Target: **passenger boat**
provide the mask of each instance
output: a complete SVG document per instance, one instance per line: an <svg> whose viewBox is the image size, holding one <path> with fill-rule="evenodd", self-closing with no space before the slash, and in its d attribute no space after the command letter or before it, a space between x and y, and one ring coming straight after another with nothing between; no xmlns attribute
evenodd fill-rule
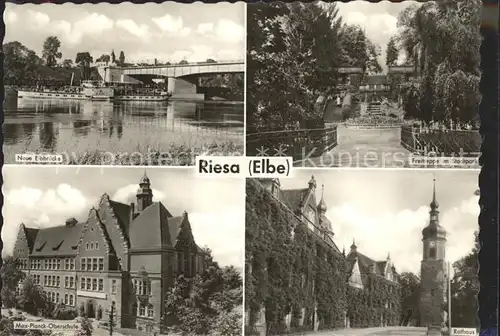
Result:
<svg viewBox="0 0 500 336"><path fill-rule="evenodd" d="M172 95L170 92L154 89L131 89L123 86L115 85L98 81L83 81L81 85L77 87L71 86L57 90L53 90L44 88L24 89L19 89L17 93L18 98L36 98L86 100L105 101L113 100L120 101L164 102L168 101Z"/></svg>
<svg viewBox="0 0 500 336"><path fill-rule="evenodd" d="M84 81L80 87L73 87L71 86L56 90L47 89L45 88L23 89L18 89L17 94L17 98L59 99L82 100L111 100L114 95L114 90L97 81Z"/></svg>
<svg viewBox="0 0 500 336"><path fill-rule="evenodd" d="M154 102L164 102L169 100L172 95L170 92L159 92L157 93L150 94L132 93L116 94L115 93L114 100L119 101L131 101Z"/></svg>

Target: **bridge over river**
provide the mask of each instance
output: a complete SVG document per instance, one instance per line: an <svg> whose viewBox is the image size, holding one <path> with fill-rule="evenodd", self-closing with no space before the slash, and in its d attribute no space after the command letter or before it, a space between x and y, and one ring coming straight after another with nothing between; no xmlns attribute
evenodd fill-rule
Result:
<svg viewBox="0 0 500 336"><path fill-rule="evenodd" d="M425 336L427 329L418 327L378 327L376 328L350 329L337 330L333 331L329 331L313 332L300 335L323 336Z"/></svg>

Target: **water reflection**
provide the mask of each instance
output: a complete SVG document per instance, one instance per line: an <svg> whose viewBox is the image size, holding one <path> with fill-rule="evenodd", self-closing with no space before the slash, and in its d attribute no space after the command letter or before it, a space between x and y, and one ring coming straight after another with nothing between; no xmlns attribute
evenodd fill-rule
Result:
<svg viewBox="0 0 500 336"><path fill-rule="evenodd" d="M171 144L189 146L197 146L208 145L214 142L229 141L239 144L243 144L243 104L206 103L186 102L102 102L38 99L19 99L14 95L7 95L4 105L5 119L3 127L5 151L13 150L12 154L40 150L49 152L78 151L98 148L105 151L135 151L143 147L168 148Z"/></svg>

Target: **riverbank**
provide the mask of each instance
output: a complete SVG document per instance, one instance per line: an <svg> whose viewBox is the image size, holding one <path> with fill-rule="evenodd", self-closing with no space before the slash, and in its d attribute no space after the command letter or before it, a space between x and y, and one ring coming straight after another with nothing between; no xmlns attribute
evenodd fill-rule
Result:
<svg viewBox="0 0 500 336"><path fill-rule="evenodd" d="M197 156L240 156L244 155L244 144L231 141L218 141L205 146L201 145L190 147L182 145L171 144L169 148L156 148L149 146L139 146L132 152L113 152L101 150L97 148L90 148L86 150L80 150L76 152L69 152L61 153L62 161L60 164L67 165L71 165L128 166L191 166L195 164L195 160ZM25 154L48 154L43 149L30 152L25 152ZM35 164L39 165L44 163L36 162ZM6 153L6 157L9 158L9 153Z"/></svg>

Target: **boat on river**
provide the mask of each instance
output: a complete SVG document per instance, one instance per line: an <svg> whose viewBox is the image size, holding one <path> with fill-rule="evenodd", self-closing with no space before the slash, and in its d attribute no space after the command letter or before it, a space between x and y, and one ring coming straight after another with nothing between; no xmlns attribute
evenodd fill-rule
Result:
<svg viewBox="0 0 500 336"><path fill-rule="evenodd" d="M81 86L76 87L72 86L56 89L51 89L36 87L37 88L21 89L17 89L17 98L51 99L88 100L99 101L133 101L156 102L165 102L169 100L172 95L172 93L158 90L143 90L137 89L127 90L118 86L111 86L105 83L97 81L84 81Z"/></svg>

